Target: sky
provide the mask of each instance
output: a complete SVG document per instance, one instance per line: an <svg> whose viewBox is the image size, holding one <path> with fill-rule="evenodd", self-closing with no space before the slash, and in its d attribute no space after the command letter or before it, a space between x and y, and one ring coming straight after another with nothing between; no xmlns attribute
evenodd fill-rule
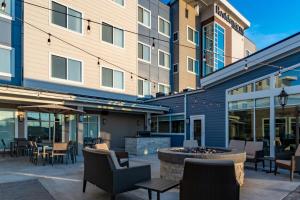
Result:
<svg viewBox="0 0 300 200"><path fill-rule="evenodd" d="M250 21L251 27L245 32L246 36L256 43L258 50L268 46L295 33L300 32L300 0L228 0L240 13ZM168 2L170 0L161 0L164 2Z"/></svg>

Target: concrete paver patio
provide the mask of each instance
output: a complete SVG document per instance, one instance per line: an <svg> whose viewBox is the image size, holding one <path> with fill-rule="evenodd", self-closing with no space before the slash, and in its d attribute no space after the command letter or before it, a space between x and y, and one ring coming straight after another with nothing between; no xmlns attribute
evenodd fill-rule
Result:
<svg viewBox="0 0 300 200"><path fill-rule="evenodd" d="M31 163L28 158L13 158L7 157L5 158L0 158L0 183L13 182L34 179L38 179L54 198L58 200L90 200L94 199L103 200L110 200L109 195L102 190L90 184L87 185L87 191L83 195L82 191L83 161L67 165L58 164L53 166L49 165L43 166L42 165L36 166ZM278 200L282 199L297 188L300 184L300 176L296 174L294 182L290 182L289 179L288 172L283 171L277 176L260 171L256 172L253 170L246 170L245 184L241 189L241 200L251 200L255 199L264 200ZM133 157L129 160L131 165L136 165L151 164L152 173L152 177L159 177L159 161L155 155L144 157ZM138 200L147 199L147 191L140 189L119 195L117 199L120 200ZM179 193L178 189L174 189L161 195L161 199L166 200L179 200Z"/></svg>

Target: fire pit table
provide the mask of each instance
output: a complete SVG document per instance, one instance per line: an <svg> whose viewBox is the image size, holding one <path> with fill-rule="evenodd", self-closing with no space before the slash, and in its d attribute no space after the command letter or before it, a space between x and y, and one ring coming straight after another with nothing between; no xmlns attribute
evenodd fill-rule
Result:
<svg viewBox="0 0 300 200"><path fill-rule="evenodd" d="M184 167L184 158L194 158L214 160L233 160L235 164L235 171L237 180L241 186L244 182L244 163L246 160L246 154L247 153L232 149L218 148L207 148L197 147L195 148L173 148L159 149L158 153L158 157L160 161L160 175L162 179L180 181L182 178Z"/></svg>

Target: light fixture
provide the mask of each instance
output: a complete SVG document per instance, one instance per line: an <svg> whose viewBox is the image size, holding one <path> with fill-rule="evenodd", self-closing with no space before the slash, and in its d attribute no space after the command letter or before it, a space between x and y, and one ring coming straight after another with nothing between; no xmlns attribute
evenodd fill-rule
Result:
<svg viewBox="0 0 300 200"><path fill-rule="evenodd" d="M243 60L245 61L245 65L244 68L247 72L248 68L248 65L247 60Z"/></svg>
<svg viewBox="0 0 300 200"><path fill-rule="evenodd" d="M152 49L155 49L155 38L153 36L152 40L153 38Z"/></svg>
<svg viewBox="0 0 300 200"><path fill-rule="evenodd" d="M97 64L99 68L100 66L100 58L98 56L98 61Z"/></svg>
<svg viewBox="0 0 300 200"><path fill-rule="evenodd" d="M133 74L131 72L131 79L133 79Z"/></svg>
<svg viewBox="0 0 300 200"><path fill-rule="evenodd" d="M1 7L2 11L4 11L6 7L6 4L5 0L1 3Z"/></svg>
<svg viewBox="0 0 300 200"><path fill-rule="evenodd" d="M203 62L206 62L206 53L207 52L203 51Z"/></svg>
<svg viewBox="0 0 300 200"><path fill-rule="evenodd" d="M23 112L19 112L18 115L18 120L19 122L23 122L25 117L24 118L24 113Z"/></svg>
<svg viewBox="0 0 300 200"><path fill-rule="evenodd" d="M282 75L282 69L283 69L280 65L278 75L280 78Z"/></svg>
<svg viewBox="0 0 300 200"><path fill-rule="evenodd" d="M91 30L90 21L91 20L86 20L88 21L87 30L87 31L89 34Z"/></svg>
<svg viewBox="0 0 300 200"><path fill-rule="evenodd" d="M49 46L51 43L51 35L52 34L48 33L48 39L47 42Z"/></svg>
<svg viewBox="0 0 300 200"><path fill-rule="evenodd" d="M288 97L289 95L287 93L284 89L284 87L278 97L279 104L281 105L283 109L285 109L283 108L287 105Z"/></svg>

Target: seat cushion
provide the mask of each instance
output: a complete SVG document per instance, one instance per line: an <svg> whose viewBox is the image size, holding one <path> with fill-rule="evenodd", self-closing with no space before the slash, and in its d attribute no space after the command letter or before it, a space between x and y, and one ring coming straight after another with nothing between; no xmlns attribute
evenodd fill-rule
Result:
<svg viewBox="0 0 300 200"><path fill-rule="evenodd" d="M259 142L247 141L246 143L245 150L246 154L251 156L255 156L256 151L260 151L263 150L263 142Z"/></svg>
<svg viewBox="0 0 300 200"><path fill-rule="evenodd" d="M115 152L112 150L110 150L109 153L110 156L112 161L115 168L116 169L122 169L125 167L121 167L116 156Z"/></svg>
<svg viewBox="0 0 300 200"><path fill-rule="evenodd" d="M276 160L276 163L279 164L287 166L291 166L291 161L289 160Z"/></svg>
<svg viewBox="0 0 300 200"><path fill-rule="evenodd" d="M255 157L255 155L246 155L246 159L254 159Z"/></svg>
<svg viewBox="0 0 300 200"><path fill-rule="evenodd" d="M245 149L245 141L239 140L231 140L229 146L230 149L236 149L234 150L244 151Z"/></svg>
<svg viewBox="0 0 300 200"><path fill-rule="evenodd" d="M120 163L124 163L129 161L130 160L126 158L122 158L121 160L120 158Z"/></svg>

